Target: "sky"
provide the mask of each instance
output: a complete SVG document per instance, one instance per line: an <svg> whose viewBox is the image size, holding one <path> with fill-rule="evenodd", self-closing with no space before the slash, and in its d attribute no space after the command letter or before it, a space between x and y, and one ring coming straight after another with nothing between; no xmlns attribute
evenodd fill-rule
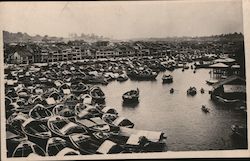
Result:
<svg viewBox="0 0 250 161"><path fill-rule="evenodd" d="M243 25L242 4L240 0L200 0L193 1L188 0L184 1L144 1L116 2L106 1L100 2L96 1L88 2L0 2L0 20L3 30L14 32L25 32L31 35L41 34L39 35L59 36L66 37L71 33L77 33L78 35L82 33L88 34L92 33L115 39L124 39L137 38L185 36L206 36L226 33L243 32Z"/></svg>

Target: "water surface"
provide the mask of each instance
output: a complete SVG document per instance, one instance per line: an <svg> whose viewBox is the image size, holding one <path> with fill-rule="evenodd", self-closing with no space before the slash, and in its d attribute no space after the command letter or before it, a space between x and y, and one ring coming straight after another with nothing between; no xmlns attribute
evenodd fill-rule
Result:
<svg viewBox="0 0 250 161"><path fill-rule="evenodd" d="M159 130L165 132L167 135L167 147L168 151L206 150L235 149L238 145L233 144L231 137L231 125L234 124L242 125L246 124L246 114L221 105L216 104L210 100L210 96L208 92L211 88L206 82L210 77L208 69L200 69L193 73L193 71L189 69L182 72L180 68L172 72L167 71L161 73L157 76L156 81L133 81L129 80L125 82L121 82L115 81L111 82L106 86L101 86L106 96L106 105L113 107L119 112L119 115L124 116L134 122L136 129L153 130ZM140 92L140 102L136 105L130 106L122 104L122 94L129 90L139 88ZM187 96L186 91L191 86L195 86L199 91L201 87L205 89L205 93L202 94L198 91L196 96ZM164 73L173 75L173 83L169 84L162 84L161 78ZM207 114L201 111L201 107L203 104L210 108L210 113ZM176 89L173 95L168 91L172 88Z"/></svg>

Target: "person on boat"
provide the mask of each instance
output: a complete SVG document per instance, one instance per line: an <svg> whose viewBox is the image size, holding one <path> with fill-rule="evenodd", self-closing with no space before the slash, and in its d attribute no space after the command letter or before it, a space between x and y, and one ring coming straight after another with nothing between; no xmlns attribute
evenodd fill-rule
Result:
<svg viewBox="0 0 250 161"><path fill-rule="evenodd" d="M202 87L200 91L202 92L200 93L204 93L204 89Z"/></svg>

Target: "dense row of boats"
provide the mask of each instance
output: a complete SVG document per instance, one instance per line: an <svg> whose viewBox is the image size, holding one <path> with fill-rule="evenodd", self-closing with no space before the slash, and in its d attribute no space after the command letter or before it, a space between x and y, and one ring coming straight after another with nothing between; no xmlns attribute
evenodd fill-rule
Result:
<svg viewBox="0 0 250 161"><path fill-rule="evenodd" d="M110 61L108 62L94 62L93 64L64 62L44 65L14 66L10 66L5 69L5 94L6 128L7 153L8 157L47 156L58 156L75 155L98 154L148 152L163 151L166 146L166 137L164 133L160 131L151 131L134 129L134 123L129 119L119 115L115 108L105 106L105 94L97 84L107 84L114 79L120 82L128 80L155 80L159 72L167 70L172 71L177 68L182 68L183 71L189 69L188 65L184 63L173 63L172 61L166 62L147 59L139 60L122 60L118 63ZM139 88L126 91L122 96L123 103L138 103L140 94ZM162 75L162 83L173 83L173 75ZM193 96L197 94L197 89L191 86L187 91L187 95ZM204 113L209 113L209 109L204 105L200 108ZM195 64L190 68L195 70L199 66ZM209 79L208 84L216 83ZM174 93L174 89L170 88L170 93ZM199 92L204 93L203 87Z"/></svg>
<svg viewBox="0 0 250 161"><path fill-rule="evenodd" d="M5 77L6 81L5 85L6 133L7 153L8 157L49 156L81 155L92 154L126 153L164 151L166 147L166 137L164 133L160 131L151 131L134 129L134 123L129 119L119 115L115 108L105 106L105 95L101 88L93 83L86 83L86 74L82 72L80 66L78 69L62 65L59 67L51 66L51 68L30 66L30 68L24 67L7 68ZM139 89L134 89L124 93L122 96L124 103L131 103L139 101ZM124 81L129 78L123 73L117 77L117 81ZM64 74L60 73L59 69L63 69ZM88 73L87 77L91 77Z"/></svg>

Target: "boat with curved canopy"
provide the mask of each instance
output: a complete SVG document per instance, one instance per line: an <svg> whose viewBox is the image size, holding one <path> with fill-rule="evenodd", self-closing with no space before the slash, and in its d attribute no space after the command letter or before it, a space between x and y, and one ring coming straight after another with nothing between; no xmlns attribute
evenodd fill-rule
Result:
<svg viewBox="0 0 250 161"><path fill-rule="evenodd" d="M196 95L197 91L195 87L190 87L187 91L187 95L191 95L192 96Z"/></svg>
<svg viewBox="0 0 250 161"><path fill-rule="evenodd" d="M163 83L172 83L173 81L173 76L171 75L166 75L164 74L162 78Z"/></svg>
<svg viewBox="0 0 250 161"><path fill-rule="evenodd" d="M42 105L40 104L38 104L33 107L35 108L32 108L29 112L29 116L34 119L37 119L42 120L47 119L52 116L52 112L46 108Z"/></svg>
<svg viewBox="0 0 250 161"><path fill-rule="evenodd" d="M133 128L134 127L134 123L133 123L128 119L124 117L120 116L116 118L112 123L113 125L118 126L130 128Z"/></svg>
<svg viewBox="0 0 250 161"><path fill-rule="evenodd" d="M70 147L70 143L64 139L63 139L59 137L52 137L51 139L50 137L46 145L45 151L48 156L55 156L61 151L65 148L68 147Z"/></svg>
<svg viewBox="0 0 250 161"><path fill-rule="evenodd" d="M38 144L39 146L44 147L46 144L48 139L52 137L52 134L47 125L47 121L36 120L31 118L29 118L22 124L21 128L26 135L27 135L29 140Z"/></svg>
<svg viewBox="0 0 250 161"><path fill-rule="evenodd" d="M74 84L71 85L71 92L77 95L84 94L86 94L88 92L89 88L88 86L81 82L80 83Z"/></svg>
<svg viewBox="0 0 250 161"><path fill-rule="evenodd" d="M103 91L102 91L100 87L95 86L91 88L90 91L90 95L95 102L99 103L103 103L105 100L105 95Z"/></svg>
<svg viewBox="0 0 250 161"><path fill-rule="evenodd" d="M87 132L86 128L81 125L78 123L73 122L61 116L52 116L48 121L48 126L49 128L54 134L63 138L68 138L70 134L79 133L86 134Z"/></svg>
<svg viewBox="0 0 250 161"><path fill-rule="evenodd" d="M125 93L124 93L122 97L124 102L138 102L139 100L139 89L138 88L135 90L131 90Z"/></svg>
<svg viewBox="0 0 250 161"><path fill-rule="evenodd" d="M27 141L22 141L15 149L12 155L12 157L27 157L31 154L36 154L40 156L45 156L45 152L44 151L41 147L34 143L30 141L26 140Z"/></svg>

